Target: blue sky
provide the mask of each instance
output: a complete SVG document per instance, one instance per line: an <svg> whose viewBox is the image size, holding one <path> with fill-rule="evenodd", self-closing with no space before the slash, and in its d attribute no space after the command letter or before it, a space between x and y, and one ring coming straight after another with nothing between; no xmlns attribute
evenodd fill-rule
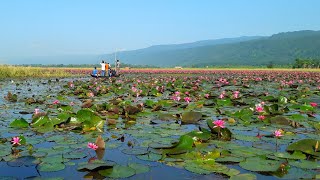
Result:
<svg viewBox="0 0 320 180"><path fill-rule="evenodd" d="M72 54L97 54L113 52L117 49L134 50L154 45L184 43L202 40L255 35L270 35L280 32L303 30L320 30L319 16L320 1L316 0L189 0L80 0L54 0L50 1L36 0L8 0L0 2L0 60L7 60L14 57L63 55Z"/></svg>

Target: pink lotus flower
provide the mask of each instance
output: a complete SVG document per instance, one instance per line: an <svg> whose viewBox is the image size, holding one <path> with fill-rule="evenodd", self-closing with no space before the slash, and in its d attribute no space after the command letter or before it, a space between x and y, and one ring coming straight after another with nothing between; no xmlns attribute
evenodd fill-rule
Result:
<svg viewBox="0 0 320 180"><path fill-rule="evenodd" d="M257 105L256 108L255 108L257 112L263 112L264 110L262 106L261 105Z"/></svg>
<svg viewBox="0 0 320 180"><path fill-rule="evenodd" d="M34 114L39 114L40 113L40 109L36 108L34 111Z"/></svg>
<svg viewBox="0 0 320 180"><path fill-rule="evenodd" d="M235 99L239 98L239 91L234 91L233 94L233 98L235 98Z"/></svg>
<svg viewBox="0 0 320 180"><path fill-rule="evenodd" d="M73 88L74 86L74 84L72 83L70 83L70 88Z"/></svg>
<svg viewBox="0 0 320 180"><path fill-rule="evenodd" d="M205 94L204 96L205 98L209 98L209 94Z"/></svg>
<svg viewBox="0 0 320 180"><path fill-rule="evenodd" d="M279 129L280 130L275 130L274 133L275 137L279 137L283 136L282 133L283 132Z"/></svg>
<svg viewBox="0 0 320 180"><path fill-rule="evenodd" d="M185 92L186 95L190 95L189 94L188 90L187 92Z"/></svg>
<svg viewBox="0 0 320 180"><path fill-rule="evenodd" d="M70 102L70 106L74 106L76 104L74 102Z"/></svg>
<svg viewBox="0 0 320 180"><path fill-rule="evenodd" d="M92 92L90 92L88 96L90 97L94 97L94 93Z"/></svg>
<svg viewBox="0 0 320 180"><path fill-rule="evenodd" d="M12 145L21 145L20 142L21 141L20 137L13 137L11 141L12 143Z"/></svg>
<svg viewBox="0 0 320 180"><path fill-rule="evenodd" d="M190 103L191 99L190 97L185 97L184 100L188 103Z"/></svg>
<svg viewBox="0 0 320 180"><path fill-rule="evenodd" d="M313 107L317 107L318 104L314 102L312 102L309 104Z"/></svg>
<svg viewBox="0 0 320 180"><path fill-rule="evenodd" d="M225 128L225 121L221 120L216 120L212 123L215 125L213 128L219 127L220 128Z"/></svg>
<svg viewBox="0 0 320 180"><path fill-rule="evenodd" d="M133 86L131 89L133 92L136 92L137 90L138 89Z"/></svg>
<svg viewBox="0 0 320 180"><path fill-rule="evenodd" d="M265 116L264 115L260 115L257 117L261 120L264 120L265 118Z"/></svg>
<svg viewBox="0 0 320 180"><path fill-rule="evenodd" d="M89 142L88 143L87 147L91 149L96 150L98 149L98 146L96 144Z"/></svg>
<svg viewBox="0 0 320 180"><path fill-rule="evenodd" d="M61 102L59 100L55 100L54 99L53 104L59 104Z"/></svg>
<svg viewBox="0 0 320 180"><path fill-rule="evenodd" d="M178 92L177 90L175 93L176 96L179 96L180 94L179 90Z"/></svg>
<svg viewBox="0 0 320 180"><path fill-rule="evenodd" d="M222 99L225 97L223 93L219 95L219 98Z"/></svg>

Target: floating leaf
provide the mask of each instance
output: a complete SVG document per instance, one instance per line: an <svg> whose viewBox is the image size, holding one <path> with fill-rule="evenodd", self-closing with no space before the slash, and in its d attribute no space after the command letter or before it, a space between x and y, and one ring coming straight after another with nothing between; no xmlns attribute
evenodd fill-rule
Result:
<svg viewBox="0 0 320 180"><path fill-rule="evenodd" d="M128 166L134 169L136 173L136 174L140 174L145 173L149 171L150 171L150 167L148 166L136 163L129 163Z"/></svg>
<svg viewBox="0 0 320 180"><path fill-rule="evenodd" d="M106 177L113 178L127 178L136 174L135 170L132 168L127 166L123 166L117 165L112 168L97 171L100 172L98 173Z"/></svg>
<svg viewBox="0 0 320 180"><path fill-rule="evenodd" d="M182 123L187 124L197 123L201 118L202 117L202 113L198 112L194 112L190 111L192 112L184 112L182 115L182 120L181 118Z"/></svg>
<svg viewBox="0 0 320 180"><path fill-rule="evenodd" d="M128 148L121 151L124 152L122 153L133 155L141 155L149 153L147 152L149 151L145 148Z"/></svg>
<svg viewBox="0 0 320 180"><path fill-rule="evenodd" d="M39 164L38 169L39 171L46 172L50 172L59 171L65 169L65 165L62 163L50 163L47 162Z"/></svg>
<svg viewBox="0 0 320 180"><path fill-rule="evenodd" d="M23 118L19 118L21 119L16 119L10 123L10 127L21 128L25 128L29 126L29 123Z"/></svg>
<svg viewBox="0 0 320 180"><path fill-rule="evenodd" d="M280 162L272 160L268 160L260 158L254 157L250 158L248 158L244 161L239 163L239 166L243 168L244 169L252 171L266 172L270 172L277 171L281 164Z"/></svg>
<svg viewBox="0 0 320 180"><path fill-rule="evenodd" d="M116 163L112 161L108 161L94 160L95 161L87 162L82 162L78 164L78 168L77 168L78 170L91 171L95 171L100 169L104 169L111 168L115 165L116 165Z"/></svg>
<svg viewBox="0 0 320 180"><path fill-rule="evenodd" d="M291 154L284 152L277 152L274 154L276 157L288 159L305 159L306 157L307 156L300 151L295 151L293 152L295 153Z"/></svg>
<svg viewBox="0 0 320 180"><path fill-rule="evenodd" d="M320 167L320 166L319 162L314 162L306 160L294 161L290 160L292 161L289 161L289 163L290 165L298 167L304 169L319 169Z"/></svg>
<svg viewBox="0 0 320 180"><path fill-rule="evenodd" d="M153 153L149 153L147 154L135 156L138 158L142 160L151 161L157 161L161 159L162 157L162 155Z"/></svg>
<svg viewBox="0 0 320 180"><path fill-rule="evenodd" d="M257 179L256 175L252 174L241 174L237 175L231 176L229 180L256 180Z"/></svg>
<svg viewBox="0 0 320 180"><path fill-rule="evenodd" d="M320 152L316 151L315 152L315 147L317 143L317 140L311 139L303 139L291 144L287 147L287 151L294 151L296 150L301 151L305 153L313 155L320 156Z"/></svg>

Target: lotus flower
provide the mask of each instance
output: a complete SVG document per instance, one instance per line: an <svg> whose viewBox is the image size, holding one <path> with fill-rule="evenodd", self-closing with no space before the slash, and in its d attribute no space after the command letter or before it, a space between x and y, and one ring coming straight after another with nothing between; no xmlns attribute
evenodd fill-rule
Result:
<svg viewBox="0 0 320 180"><path fill-rule="evenodd" d="M36 115L40 113L40 109L36 108L34 111L35 116Z"/></svg>
<svg viewBox="0 0 320 180"><path fill-rule="evenodd" d="M12 145L21 145L20 142L21 141L20 137L13 137L11 141L12 143Z"/></svg>
<svg viewBox="0 0 320 180"><path fill-rule="evenodd" d="M279 137L283 136L282 133L283 132L279 129L280 130L275 130L274 133L275 137Z"/></svg>
<svg viewBox="0 0 320 180"><path fill-rule="evenodd" d="M88 143L87 147L91 149L96 150L98 149L98 146L96 144L89 142Z"/></svg>
<svg viewBox="0 0 320 180"><path fill-rule="evenodd" d="M209 98L209 94L205 94L204 96L205 98Z"/></svg>
<svg viewBox="0 0 320 180"><path fill-rule="evenodd" d="M188 103L190 103L191 99L190 97L185 97L184 100Z"/></svg>
<svg viewBox="0 0 320 180"><path fill-rule="evenodd" d="M263 112L264 109L263 108L261 105L257 105L255 109L256 109L257 112Z"/></svg>
<svg viewBox="0 0 320 180"><path fill-rule="evenodd" d="M233 97L236 99L239 98L239 91L234 91L233 93Z"/></svg>
<svg viewBox="0 0 320 180"><path fill-rule="evenodd" d="M225 121L221 120L216 120L212 123L215 125L213 128L219 127L220 128L225 128Z"/></svg>
<svg viewBox="0 0 320 180"><path fill-rule="evenodd" d="M264 115L260 115L257 117L261 120L264 120L265 118L265 116Z"/></svg>
<svg viewBox="0 0 320 180"><path fill-rule="evenodd" d="M314 102L312 102L309 104L313 107L317 107L318 104Z"/></svg>
<svg viewBox="0 0 320 180"><path fill-rule="evenodd" d="M90 97L94 97L94 93L92 92L90 92L88 96Z"/></svg>
<svg viewBox="0 0 320 180"><path fill-rule="evenodd" d="M59 104L61 102L59 100L55 100L54 99L53 104Z"/></svg>
<svg viewBox="0 0 320 180"><path fill-rule="evenodd" d="M74 102L70 102L70 106L74 106L76 104Z"/></svg>

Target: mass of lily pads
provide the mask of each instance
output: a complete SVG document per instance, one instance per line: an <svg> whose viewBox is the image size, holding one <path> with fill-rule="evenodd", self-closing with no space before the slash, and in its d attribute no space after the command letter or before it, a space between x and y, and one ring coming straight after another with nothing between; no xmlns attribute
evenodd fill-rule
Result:
<svg viewBox="0 0 320 180"><path fill-rule="evenodd" d="M141 176L151 174L155 180L158 174L152 172L158 166L171 167L170 173L176 170L188 174L182 179L192 175L198 179L204 176L235 179L281 178L285 179L320 178L320 150L319 146L320 136L320 72L266 71L223 70L204 73L189 72L181 74L145 72L136 72L126 73L116 78L91 78L87 77L52 79L37 79L33 78L13 81L3 81L0 85L2 91L0 129L0 167L6 167L6 172L0 170L0 178L19 178L8 172L17 167L29 167L36 173L19 177L31 179L38 179L49 177L68 179L70 173L82 177L94 179L135 177L144 178L152 176Z"/></svg>

